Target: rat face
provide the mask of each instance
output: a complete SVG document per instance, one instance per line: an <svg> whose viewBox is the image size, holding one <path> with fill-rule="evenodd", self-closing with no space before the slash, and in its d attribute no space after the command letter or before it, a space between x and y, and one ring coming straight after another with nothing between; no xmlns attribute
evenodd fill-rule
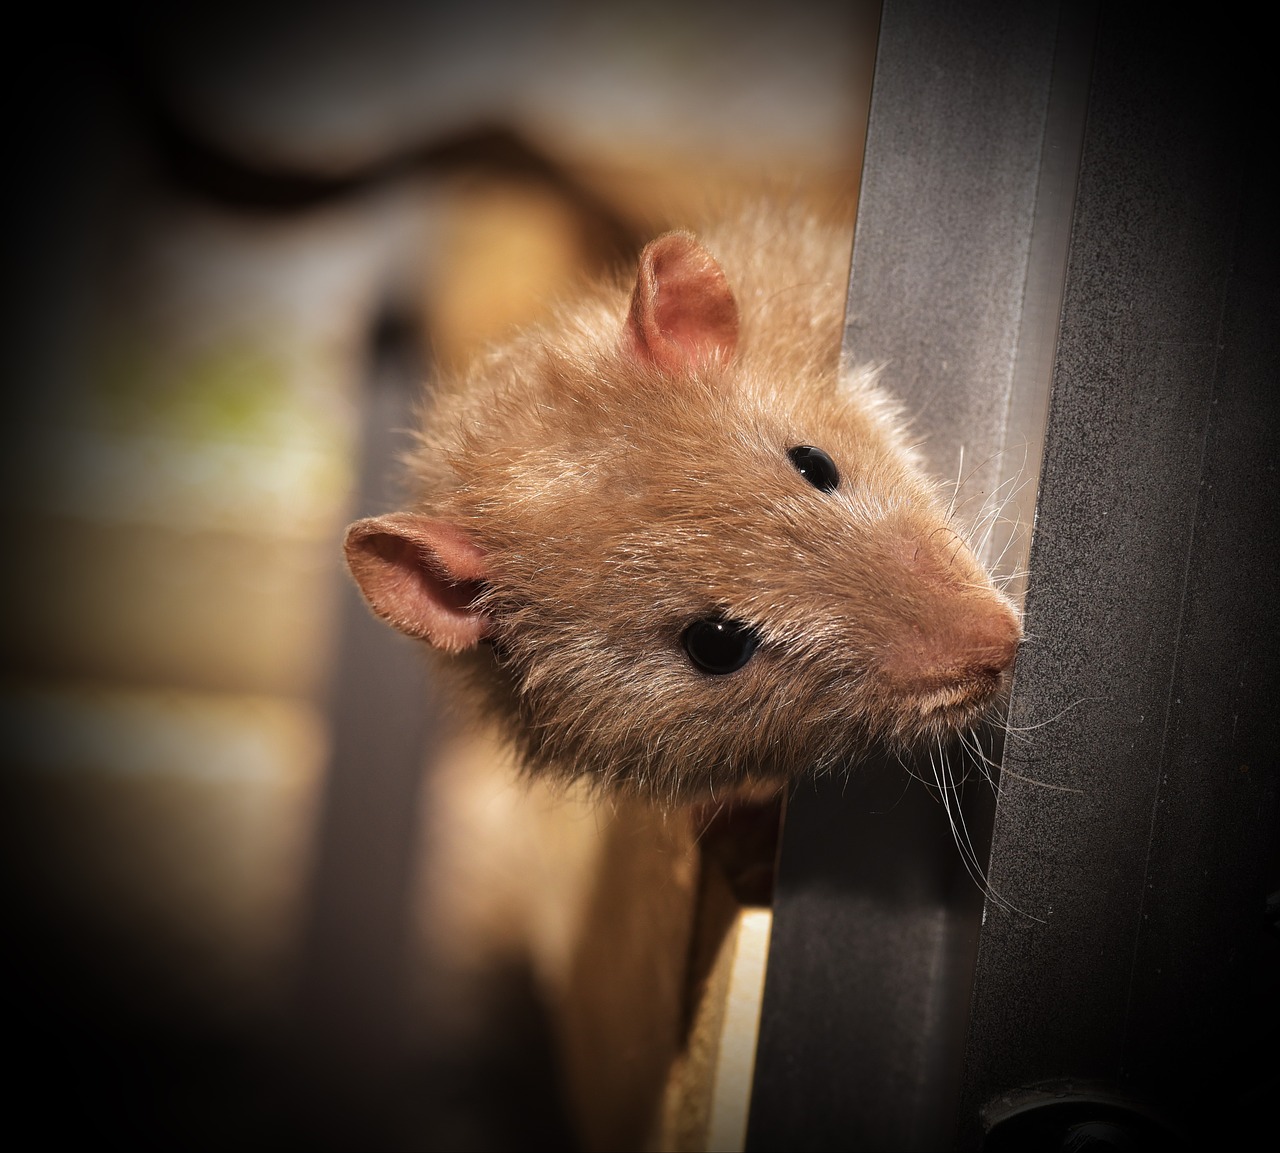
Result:
<svg viewBox="0 0 1280 1153"><path fill-rule="evenodd" d="M685 631L683 638L684 649L696 667L711 675L726 675L738 671L754 654L760 640L760 634L754 626L746 622L731 620L718 614L695 620ZM801 475L813 486L824 492L833 492L839 482L839 473L830 456L823 450L811 445L800 445L789 450L788 457Z"/></svg>
<svg viewBox="0 0 1280 1153"><path fill-rule="evenodd" d="M974 722L996 694L1020 638L1017 617L943 516L932 487L920 474L882 398L865 386L842 391L801 364L789 380L739 336L739 313L722 270L694 238L677 232L651 243L643 256L621 333L585 355L548 344L507 370L505 386L445 449L453 481L434 497L433 508L358 522L347 536L350 565L374 609L398 627L452 652L490 641L497 663L486 689L531 767L680 796L835 767L880 741L896 748L938 739Z"/></svg>

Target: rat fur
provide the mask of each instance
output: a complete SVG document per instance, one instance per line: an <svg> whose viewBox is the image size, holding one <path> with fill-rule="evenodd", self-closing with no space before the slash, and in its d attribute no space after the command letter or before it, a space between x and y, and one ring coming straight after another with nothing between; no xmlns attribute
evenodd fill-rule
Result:
<svg viewBox="0 0 1280 1153"><path fill-rule="evenodd" d="M868 371L841 371L839 350L851 233L819 222L799 208L760 203L695 232L668 232L652 240L627 274L593 284L544 323L514 336L434 392L411 463L417 492L408 509L355 522L345 538L349 566L375 614L454 658L534 772L679 800L784 781L850 763L877 745L899 752L950 737L978 721L1001 691L1021 636L1017 613L976 559L911 445L901 413ZM685 646L686 629L699 620L728 621L749 630L758 647L742 667L719 676L698 667ZM818 446L835 462L840 482L828 492L806 480L788 455L795 446Z"/></svg>

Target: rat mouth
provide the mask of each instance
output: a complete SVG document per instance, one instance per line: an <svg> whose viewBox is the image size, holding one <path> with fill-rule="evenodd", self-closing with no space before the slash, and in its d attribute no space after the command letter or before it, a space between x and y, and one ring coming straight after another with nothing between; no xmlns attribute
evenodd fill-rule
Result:
<svg viewBox="0 0 1280 1153"><path fill-rule="evenodd" d="M991 714L1003 696L1004 677L984 673L943 681L928 687L919 686L897 693L898 734L904 744L913 745L949 738L970 728Z"/></svg>

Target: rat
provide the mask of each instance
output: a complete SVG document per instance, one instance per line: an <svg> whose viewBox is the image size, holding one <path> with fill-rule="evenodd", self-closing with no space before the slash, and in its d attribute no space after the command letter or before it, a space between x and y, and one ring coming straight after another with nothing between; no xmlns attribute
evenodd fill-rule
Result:
<svg viewBox="0 0 1280 1153"><path fill-rule="evenodd" d="M408 507L351 524L344 543L349 568L374 614L446 655L483 706L498 719L531 774L675 800L768 788L849 765L876 748L902 753L950 739L978 723L1002 695L1021 637L1019 614L978 560L909 437L907 422L871 367L842 369L840 346L852 229L823 223L799 207L764 200L695 229L657 234L623 274L596 280L538 324L516 334L434 389L409 463L415 488Z"/></svg>

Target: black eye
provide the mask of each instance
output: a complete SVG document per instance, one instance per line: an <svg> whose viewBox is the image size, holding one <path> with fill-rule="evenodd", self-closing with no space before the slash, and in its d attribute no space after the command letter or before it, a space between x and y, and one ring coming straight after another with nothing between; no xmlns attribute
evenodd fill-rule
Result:
<svg viewBox="0 0 1280 1153"><path fill-rule="evenodd" d="M683 637L684 646L693 663L708 674L725 675L736 671L744 666L752 656L758 644L759 637L750 626L743 623L718 617L697 620L687 628Z"/></svg>
<svg viewBox="0 0 1280 1153"><path fill-rule="evenodd" d="M839 484L839 473L833 460L824 450L813 446L803 445L790 448L788 455L798 472L813 486L823 492L832 492Z"/></svg>

